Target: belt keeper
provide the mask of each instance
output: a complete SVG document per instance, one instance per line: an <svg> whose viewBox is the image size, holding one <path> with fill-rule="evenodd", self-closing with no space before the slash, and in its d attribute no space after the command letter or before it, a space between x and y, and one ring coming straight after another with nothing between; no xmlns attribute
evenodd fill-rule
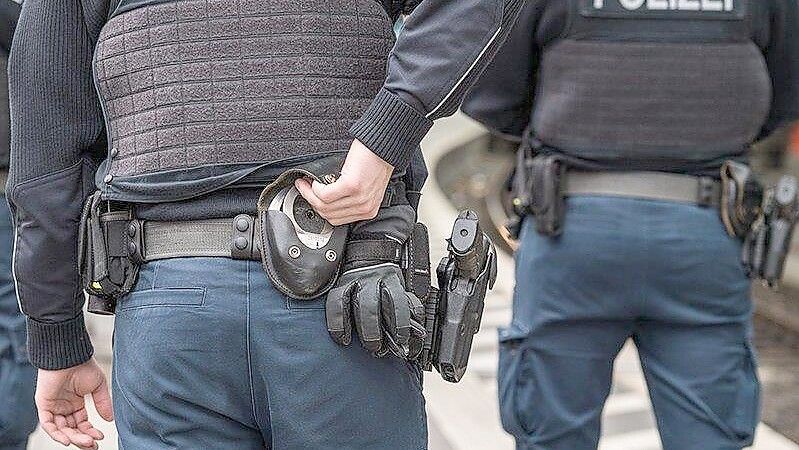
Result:
<svg viewBox="0 0 799 450"><path fill-rule="evenodd" d="M233 220L231 246L231 258L239 260L250 260L255 253L255 243L256 239L255 230L255 221L253 217L246 214L236 216Z"/></svg>
<svg viewBox="0 0 799 450"><path fill-rule="evenodd" d="M714 205L715 201L714 197L718 194L716 190L716 181L710 177L699 177L698 182L697 205L701 207L710 207Z"/></svg>
<svg viewBox="0 0 799 450"><path fill-rule="evenodd" d="M141 265L145 263L144 248L144 238L143 221L139 220L132 220L128 223L127 234L127 250L129 258L136 264Z"/></svg>

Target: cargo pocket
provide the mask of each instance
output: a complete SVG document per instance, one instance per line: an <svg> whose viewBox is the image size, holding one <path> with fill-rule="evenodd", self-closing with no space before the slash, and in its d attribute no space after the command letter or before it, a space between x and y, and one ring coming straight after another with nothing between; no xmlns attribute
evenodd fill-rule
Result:
<svg viewBox="0 0 799 450"><path fill-rule="evenodd" d="M745 344L745 351L742 364L739 385L737 391L738 396L736 401L736 405L730 426L739 442L741 447L749 447L753 442L756 428L760 419L759 413L760 409L760 387L757 372L757 357L751 342Z"/></svg>
<svg viewBox="0 0 799 450"><path fill-rule="evenodd" d="M505 431L518 439L524 439L531 430L527 429L520 419L519 397L530 398L530 392L525 392L532 387L531 380L523 380L525 361L525 350L523 344L525 340L525 334L512 332L507 329L500 329L499 340L498 391L501 422Z"/></svg>

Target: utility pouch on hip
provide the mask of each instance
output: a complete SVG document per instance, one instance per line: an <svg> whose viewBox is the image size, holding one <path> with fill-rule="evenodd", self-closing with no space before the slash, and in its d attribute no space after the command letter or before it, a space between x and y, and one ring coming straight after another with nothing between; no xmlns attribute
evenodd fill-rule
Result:
<svg viewBox="0 0 799 450"><path fill-rule="evenodd" d="M565 201L564 188L566 172L566 165L562 158L556 155L540 155L535 157L530 165L530 180L532 187L529 209L535 220L537 231L542 235L552 237L559 236L562 232L565 213Z"/></svg>
<svg viewBox="0 0 799 450"><path fill-rule="evenodd" d="M263 268L274 287L293 299L308 300L321 296L335 284L341 269L349 226L333 226L318 214L300 194L294 185L295 179L307 177L326 184L335 181L334 175L318 175L305 168L296 168L283 173L272 183L264 189L258 201L259 239Z"/></svg>
<svg viewBox="0 0 799 450"><path fill-rule="evenodd" d="M137 280L140 264L142 264L142 233L141 222L134 219L132 209L128 207L115 208L112 204L101 200L99 191L90 197L84 207L80 223L78 260L84 289L88 296L88 311L99 315L110 315L114 313L117 301L131 291Z"/></svg>
<svg viewBox="0 0 799 450"><path fill-rule="evenodd" d="M799 218L799 184L794 176L782 176L777 185L767 192L762 215L745 239L742 260L749 273L750 277L761 280L764 284L775 289L783 276L786 261L790 248L794 229Z"/></svg>
<svg viewBox="0 0 799 450"><path fill-rule="evenodd" d="M762 185L756 180L752 171L747 165L728 160L722 167L721 171L722 193L720 212L721 218L727 232L731 237L745 238L758 218L762 215L762 207L764 194Z"/></svg>

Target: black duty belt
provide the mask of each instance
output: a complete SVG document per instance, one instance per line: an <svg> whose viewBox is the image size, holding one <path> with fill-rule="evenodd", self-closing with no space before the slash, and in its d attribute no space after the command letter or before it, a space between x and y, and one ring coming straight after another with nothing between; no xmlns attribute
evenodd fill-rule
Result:
<svg viewBox="0 0 799 450"><path fill-rule="evenodd" d="M135 226L142 229L143 242L140 242L134 252L137 259L143 262L180 257L223 257L244 260L261 261L261 252L258 236L260 226L256 217L243 214L233 218L211 219L188 221L137 221ZM404 193L404 184L391 182L384 196L381 206L408 204ZM398 251L393 245L384 243L384 252L395 258ZM357 258L358 252L354 250L347 260ZM132 234L136 234L135 229Z"/></svg>
<svg viewBox="0 0 799 450"><path fill-rule="evenodd" d="M719 207L721 200L721 183L713 178L661 172L586 172L569 170L567 174L564 192L565 196L586 195L596 195L626 197L639 199L669 201L695 204L706 207Z"/></svg>
<svg viewBox="0 0 799 450"><path fill-rule="evenodd" d="M241 215L231 219L217 219L171 222L147 221L142 222L143 240L140 258L144 261L151 261L170 258L191 257L222 257L246 260L261 261L261 255L256 232L258 222L253 216Z"/></svg>

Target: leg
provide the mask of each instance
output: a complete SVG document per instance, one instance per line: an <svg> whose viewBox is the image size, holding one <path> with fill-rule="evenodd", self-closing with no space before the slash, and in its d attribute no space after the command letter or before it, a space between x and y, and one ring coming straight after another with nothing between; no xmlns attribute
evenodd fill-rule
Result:
<svg viewBox="0 0 799 450"><path fill-rule="evenodd" d="M29 363L16 361L12 355L8 353L0 358L0 396L3 400L4 406L0 410L0 450L24 450L27 445L28 437L34 430L38 421L35 409L33 405L36 371ZM1 342L4 337L0 337Z"/></svg>
<svg viewBox="0 0 799 450"><path fill-rule="evenodd" d="M664 449L669 450L737 450L751 445L758 420L759 390L755 363L746 326L740 325L699 327L662 324L646 324L640 331L636 339L650 392Z"/></svg>
<svg viewBox="0 0 799 450"><path fill-rule="evenodd" d="M427 448L426 419L420 373L417 368L396 358L374 358L358 345L357 337L349 347L343 347L334 343L327 333L323 298L309 301L296 301L288 299L270 286L262 269L257 263L250 263L250 342L253 358L252 363L256 400L269 399L258 403L258 419L263 428L271 430L271 449L338 450L418 450Z"/></svg>
<svg viewBox="0 0 799 450"><path fill-rule="evenodd" d="M34 403L34 396L36 372L28 361L25 346L25 322L17 304L11 266L11 250L13 246L13 229L7 205L4 197L0 196L0 246L3 250L0 254L0 397L7 406L0 409L0 450L25 449L29 434L36 428L37 418Z"/></svg>
<svg viewBox="0 0 799 450"><path fill-rule="evenodd" d="M634 230L619 216L624 207L615 200L591 198L571 200L564 234L555 240L538 235L531 220L525 220L520 251L516 255L517 283L514 298L514 313L511 327L500 331L499 395L501 415L505 429L515 437L518 449L541 450L587 450L597 448L600 432L601 413L611 387L613 361L632 330L636 295L635 277L636 239ZM625 247L618 244L623 238L627 241Z"/></svg>
<svg viewBox="0 0 799 450"><path fill-rule="evenodd" d="M663 218L662 226L656 224L651 243L653 259L650 263L648 307L635 335L665 450L734 450L751 445L758 420L759 388L751 342L751 302L749 296L749 283L740 264L740 243L724 233L716 211L681 205L660 205L649 217ZM675 229L673 223L681 224L682 229Z"/></svg>
<svg viewBox="0 0 799 450"><path fill-rule="evenodd" d="M248 366L246 334L246 262L217 258L185 258L160 261L143 266L135 291L120 302L116 315L113 388L116 423L119 432L120 448L129 450L188 449L263 449L265 445L254 418Z"/></svg>

